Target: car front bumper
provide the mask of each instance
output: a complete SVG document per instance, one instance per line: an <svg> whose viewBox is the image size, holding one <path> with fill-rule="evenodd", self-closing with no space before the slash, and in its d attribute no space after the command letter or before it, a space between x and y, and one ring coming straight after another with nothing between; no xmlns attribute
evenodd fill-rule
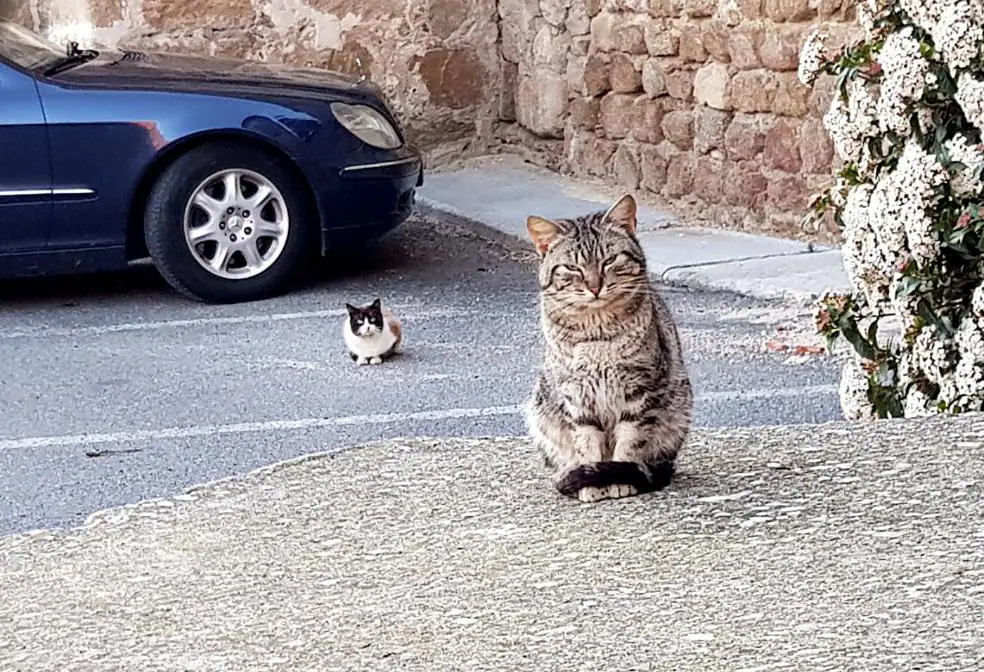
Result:
<svg viewBox="0 0 984 672"><path fill-rule="evenodd" d="M416 189L423 185L423 161L421 153L414 146L404 146L385 159L368 163L354 163L340 168L334 177L335 187L322 195L322 221L326 247L378 237L404 222L413 211Z"/></svg>

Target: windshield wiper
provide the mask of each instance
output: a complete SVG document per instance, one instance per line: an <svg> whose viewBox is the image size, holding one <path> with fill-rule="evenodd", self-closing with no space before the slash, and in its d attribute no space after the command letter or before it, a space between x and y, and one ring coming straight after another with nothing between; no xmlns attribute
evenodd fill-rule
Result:
<svg viewBox="0 0 984 672"><path fill-rule="evenodd" d="M44 76L50 76L62 72L78 65L89 61L95 58L99 55L98 51L91 49L80 49L77 42L73 41L68 44L65 56L60 58L46 68L43 73Z"/></svg>

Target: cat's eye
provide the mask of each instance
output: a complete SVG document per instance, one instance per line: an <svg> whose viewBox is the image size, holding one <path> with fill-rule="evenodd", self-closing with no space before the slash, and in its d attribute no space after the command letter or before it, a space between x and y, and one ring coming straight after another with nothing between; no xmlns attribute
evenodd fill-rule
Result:
<svg viewBox="0 0 984 672"><path fill-rule="evenodd" d="M563 264L556 267L555 271L558 271L565 275L572 276L583 276L582 272L579 268L565 264Z"/></svg>
<svg viewBox="0 0 984 672"><path fill-rule="evenodd" d="M619 254L606 258L602 263L601 267L603 271L608 268L616 264L622 260L622 256L620 252Z"/></svg>

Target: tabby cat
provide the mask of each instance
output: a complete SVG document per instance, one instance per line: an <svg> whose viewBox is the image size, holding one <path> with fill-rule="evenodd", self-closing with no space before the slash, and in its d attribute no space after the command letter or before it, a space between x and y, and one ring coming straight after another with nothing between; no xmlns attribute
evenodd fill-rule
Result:
<svg viewBox="0 0 984 672"><path fill-rule="evenodd" d="M649 279L644 253L636 236L636 202L627 194L606 211L554 221L531 215L526 227L539 255L540 320L546 346L544 360L526 408L526 423L559 492L584 502L626 497L667 487L674 475L676 458L691 428L693 394L673 316Z"/></svg>

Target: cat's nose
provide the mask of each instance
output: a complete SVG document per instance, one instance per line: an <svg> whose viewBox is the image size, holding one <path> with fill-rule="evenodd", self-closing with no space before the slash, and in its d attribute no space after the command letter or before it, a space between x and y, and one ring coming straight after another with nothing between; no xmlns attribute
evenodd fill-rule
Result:
<svg viewBox="0 0 984 672"><path fill-rule="evenodd" d="M600 278L590 278L586 281L586 285L589 291L596 297L600 294L601 288L601 282Z"/></svg>

